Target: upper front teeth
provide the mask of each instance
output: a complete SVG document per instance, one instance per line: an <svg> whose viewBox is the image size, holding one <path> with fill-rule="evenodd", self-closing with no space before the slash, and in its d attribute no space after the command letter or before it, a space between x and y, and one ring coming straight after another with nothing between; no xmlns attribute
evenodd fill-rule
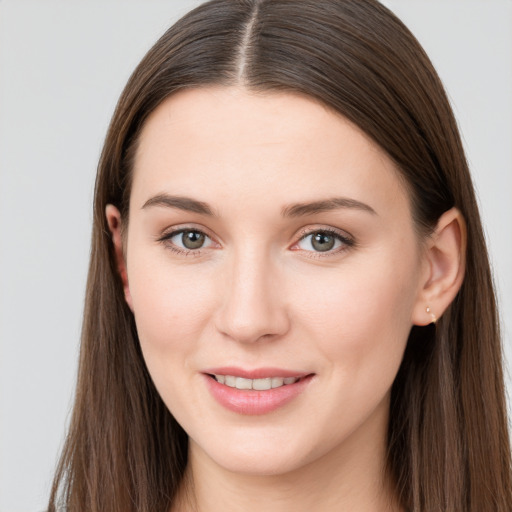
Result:
<svg viewBox="0 0 512 512"><path fill-rule="evenodd" d="M292 384L298 381L299 377L291 377L283 378L279 377L255 379L250 379L226 375L214 375L215 379L220 383L235 388L242 390L267 390L280 387L284 385Z"/></svg>

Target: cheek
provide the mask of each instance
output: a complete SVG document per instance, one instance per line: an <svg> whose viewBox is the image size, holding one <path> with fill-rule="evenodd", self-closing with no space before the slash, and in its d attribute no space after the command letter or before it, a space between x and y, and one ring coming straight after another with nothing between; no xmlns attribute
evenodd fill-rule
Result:
<svg viewBox="0 0 512 512"><path fill-rule="evenodd" d="M184 412L198 408L197 397L192 394L183 394L183 388L192 388L189 369L194 366L194 358L211 314L215 297L213 283L204 280L198 274L178 265L171 268L165 257L156 258L142 252L133 251L128 267L134 315L141 349L149 373L160 395L170 411L178 418L185 419Z"/></svg>
<svg viewBox="0 0 512 512"><path fill-rule="evenodd" d="M326 358L333 362L333 372L363 372L368 375L374 371L376 378L383 369L387 368L393 373L399 366L411 327L411 317L415 300L417 279L415 259L404 261L401 266L393 265L394 258L391 254L372 259L371 263L361 260L361 264L342 267L324 279L306 279L301 281L302 288L298 294L302 298L299 317L304 330L309 330L309 338L314 338Z"/></svg>
<svg viewBox="0 0 512 512"><path fill-rule="evenodd" d="M147 348L160 352L182 350L192 346L191 341L195 340L204 327L212 309L215 296L212 283L184 266L175 265L171 268L164 256L157 258L134 252L128 266L129 285L133 303L133 309L140 341L143 350Z"/></svg>
<svg viewBox="0 0 512 512"><path fill-rule="evenodd" d="M348 436L375 413L386 416L389 404L386 400L401 363L411 326L410 317L412 310L413 294L405 279L401 287L398 276L370 270L367 266L364 272L359 273L354 269L348 274L331 281L328 293L318 293L317 288L308 285L310 299L302 304L302 329L310 343L315 340L316 349L322 356L322 375L329 384L331 391L323 397L323 402L316 404L317 410L313 410L312 417L321 418L325 409L330 411L325 424L325 436Z"/></svg>

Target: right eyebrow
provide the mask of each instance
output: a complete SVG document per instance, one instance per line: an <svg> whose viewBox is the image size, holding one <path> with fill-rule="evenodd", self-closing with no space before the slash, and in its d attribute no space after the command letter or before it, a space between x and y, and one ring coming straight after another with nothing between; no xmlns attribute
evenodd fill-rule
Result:
<svg viewBox="0 0 512 512"><path fill-rule="evenodd" d="M158 206L170 208L174 208L186 211L209 216L216 216L212 208L207 203L184 196L175 196L167 194L159 194L147 200L142 207L142 209Z"/></svg>

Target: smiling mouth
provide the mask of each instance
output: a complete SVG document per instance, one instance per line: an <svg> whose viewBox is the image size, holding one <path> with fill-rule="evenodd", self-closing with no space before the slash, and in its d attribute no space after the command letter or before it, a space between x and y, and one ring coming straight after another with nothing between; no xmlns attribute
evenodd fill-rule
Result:
<svg viewBox="0 0 512 512"><path fill-rule="evenodd" d="M251 379L229 375L225 375L209 374L210 377L219 383L229 387L238 389L239 390L251 390L264 391L278 388L289 385L294 384L304 377L274 377Z"/></svg>

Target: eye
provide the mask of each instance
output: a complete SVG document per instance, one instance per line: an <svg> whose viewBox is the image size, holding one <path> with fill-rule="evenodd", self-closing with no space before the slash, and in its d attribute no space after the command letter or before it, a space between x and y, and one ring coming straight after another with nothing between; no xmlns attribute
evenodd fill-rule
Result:
<svg viewBox="0 0 512 512"><path fill-rule="evenodd" d="M317 231L310 232L304 236L297 242L296 247L302 250L320 253L335 252L339 249L353 245L353 241L350 239L336 232L328 230L315 230Z"/></svg>
<svg viewBox="0 0 512 512"><path fill-rule="evenodd" d="M171 232L160 239L160 241L168 243L169 247L180 252L196 251L205 248L210 247L213 243L212 239L202 232L195 229L183 229Z"/></svg>

